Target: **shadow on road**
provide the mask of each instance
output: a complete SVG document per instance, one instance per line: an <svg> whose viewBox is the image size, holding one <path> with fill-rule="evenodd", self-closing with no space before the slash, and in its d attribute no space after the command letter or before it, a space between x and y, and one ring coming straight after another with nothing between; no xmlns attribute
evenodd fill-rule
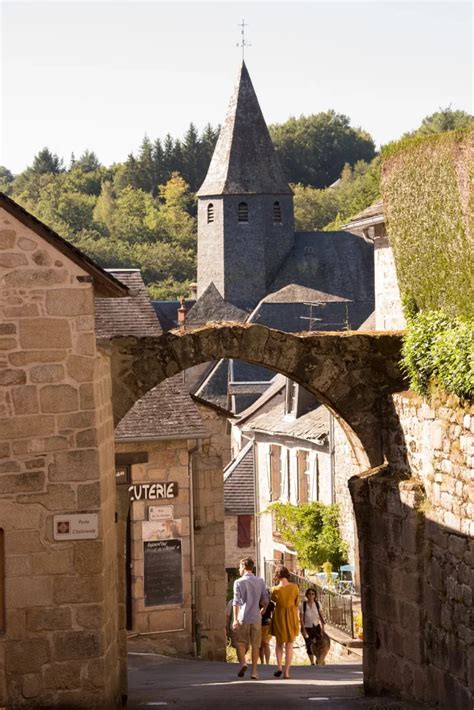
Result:
<svg viewBox="0 0 474 710"><path fill-rule="evenodd" d="M250 670L244 679L237 678L238 665L190 659L179 659L149 654L129 653L129 692L127 708L131 710L159 707L179 708L193 710L228 710L254 708L261 710L319 708L326 710L338 710L391 708L391 710L407 710L418 707L388 698L367 698L363 696L361 664L345 663L328 665L323 667L299 666L292 667L292 679L286 680L273 678L274 666L259 665L260 681L250 680Z"/></svg>

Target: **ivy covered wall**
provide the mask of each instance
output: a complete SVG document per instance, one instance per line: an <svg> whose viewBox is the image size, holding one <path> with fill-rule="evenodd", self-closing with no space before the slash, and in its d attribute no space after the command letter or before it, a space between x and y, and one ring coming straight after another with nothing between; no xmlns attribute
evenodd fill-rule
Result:
<svg viewBox="0 0 474 710"><path fill-rule="evenodd" d="M386 147L383 154L382 179L382 191L390 241L394 252L398 278L404 302L412 304L418 310L444 310L451 316L474 316L474 300L472 296L472 284L474 201L472 194L472 182L474 178L474 128L421 138L406 139Z"/></svg>

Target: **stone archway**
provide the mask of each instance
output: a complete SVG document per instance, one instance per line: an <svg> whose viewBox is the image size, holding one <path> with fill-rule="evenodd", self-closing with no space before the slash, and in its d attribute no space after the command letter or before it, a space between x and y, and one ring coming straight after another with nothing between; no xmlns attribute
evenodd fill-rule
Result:
<svg viewBox="0 0 474 710"><path fill-rule="evenodd" d="M233 358L264 366L286 375L306 388L332 411L346 431L361 471L380 465L383 461L380 432L381 402L386 395L404 389L404 379L399 367L401 337L399 333L382 334L350 332L293 334L275 330L257 324L211 323L204 327L182 332L173 331L158 337L115 337L100 344L110 353L113 388L113 407L116 424L139 398L166 378L195 365L222 358Z"/></svg>

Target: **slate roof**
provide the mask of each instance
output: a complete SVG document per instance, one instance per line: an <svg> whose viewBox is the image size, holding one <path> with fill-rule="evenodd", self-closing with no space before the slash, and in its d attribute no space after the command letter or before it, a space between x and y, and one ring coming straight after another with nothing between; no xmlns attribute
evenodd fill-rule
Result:
<svg viewBox="0 0 474 710"><path fill-rule="evenodd" d="M237 457L230 462L224 470L224 495L225 513L228 515L243 515L254 514L255 510L255 491L254 468L254 452L253 443L249 442L239 453Z"/></svg>
<svg viewBox="0 0 474 710"><path fill-rule="evenodd" d="M273 406L270 410L251 419L242 427L243 431L258 431L273 435L278 435L306 440L314 443L321 444L325 443L329 430L329 412L326 407L320 405L300 417L291 419L285 416L285 403L281 401Z"/></svg>
<svg viewBox="0 0 474 710"><path fill-rule="evenodd" d="M121 299L110 299L96 298L96 329L97 337L108 338L118 335L130 335L138 337L157 335L162 335L162 329L153 309L139 269L109 269L109 273L129 288L129 296Z"/></svg>
<svg viewBox="0 0 474 710"><path fill-rule="evenodd" d="M300 232L296 233L294 246L285 260L268 292L272 293L292 284L317 290L323 293L360 302L374 302L374 294L373 245L371 241L350 232L342 231L333 232L318 231L310 233Z"/></svg>
<svg viewBox="0 0 474 710"><path fill-rule="evenodd" d="M191 325L202 325L208 322L215 321L230 321L241 322L245 321L248 316L247 312L240 309L234 305L225 301L212 281L186 314L186 323Z"/></svg>
<svg viewBox="0 0 474 710"><path fill-rule="evenodd" d="M155 440L205 437L206 433L198 410L187 390L183 378L182 373L166 380L143 396L132 408L119 423L115 431L115 439L121 442L143 440Z"/></svg>
<svg viewBox="0 0 474 710"><path fill-rule="evenodd" d="M178 325L178 310L181 304L180 301L151 301L152 305L162 328L163 332L176 328ZM193 298L192 300L185 300L185 306L187 314L196 302Z"/></svg>
<svg viewBox="0 0 474 710"><path fill-rule="evenodd" d="M111 274L104 270L85 254L76 247L64 239L53 230L34 216L5 194L0 191L0 207L26 226L89 274L92 280L96 293L103 298L118 298L127 294L127 288Z"/></svg>
<svg viewBox="0 0 474 710"><path fill-rule="evenodd" d="M228 394L229 360L225 359L217 362L209 374L208 372L203 381L194 392L198 397L224 409L228 409Z"/></svg>
<svg viewBox="0 0 474 710"><path fill-rule="evenodd" d="M229 105L226 117L219 136L207 175L197 195L201 197L228 194L291 194L291 190L285 178L273 146L268 129L257 99L247 68L243 62L240 71L239 78Z"/></svg>
<svg viewBox="0 0 474 710"><path fill-rule="evenodd" d="M349 228L358 225L362 222L371 221L384 221L384 208L382 199L377 201L362 211L351 217L348 223L344 225L345 228Z"/></svg>

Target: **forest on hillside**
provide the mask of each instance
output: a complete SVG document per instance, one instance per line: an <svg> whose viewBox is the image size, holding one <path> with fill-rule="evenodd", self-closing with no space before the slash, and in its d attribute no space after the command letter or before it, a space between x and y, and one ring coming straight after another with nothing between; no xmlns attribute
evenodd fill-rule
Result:
<svg viewBox="0 0 474 710"><path fill-rule="evenodd" d="M72 154L68 165L46 147L39 151L28 168L14 176L7 167L0 166L0 189L104 267L141 268L152 299L174 299L188 295L190 283L196 279L197 226L195 193L205 177L220 129L208 125L200 134L191 123L182 140L170 136L152 141L146 136L136 154L131 153L126 161L107 167L101 164L96 154L87 150L77 158ZM359 128L352 128L348 116L328 111L316 115L293 118L282 124L270 126L270 133L285 174L294 191L296 229L303 231L328 228L336 229L353 215L370 205L379 197L380 161L371 135ZM448 107L425 118L419 128L410 135L425 135L464 127L474 122L474 117L462 111L455 111Z"/></svg>

